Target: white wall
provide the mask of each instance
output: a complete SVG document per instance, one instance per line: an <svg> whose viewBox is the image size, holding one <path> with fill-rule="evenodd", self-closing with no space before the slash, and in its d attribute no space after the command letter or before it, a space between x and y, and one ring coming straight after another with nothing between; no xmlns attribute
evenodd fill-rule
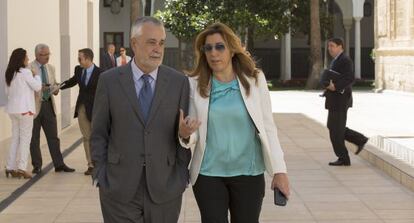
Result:
<svg viewBox="0 0 414 223"><path fill-rule="evenodd" d="M92 6L93 16L88 19L92 19L89 33L92 37L93 41L92 50L96 53L97 63L99 64L99 26L99 0L69 0L69 30L70 46L61 46L60 1L56 0L0 0L0 77L0 81L4 84L4 71L7 65L10 54L16 48L21 47L27 50L30 60L34 60L34 48L37 43L47 43L50 47L51 53L50 64L54 65L56 69L56 78L58 82L63 81L61 76L67 77L72 76L74 68L78 63L77 58L79 49L88 47L87 12L88 1ZM10 121L7 114L0 108L0 145L10 137L11 133ZM73 116L73 111L78 93L77 86L72 89L67 91L71 92L69 101L61 102L60 93L56 98L56 105L58 116L58 126L60 126L61 104L62 103L70 103L71 112L71 116ZM61 59L61 50L65 47L69 47L70 57L67 61ZM70 63L70 74L61 74L61 63ZM1 92L5 89L0 85ZM0 93L0 104L2 95ZM72 119L72 124L76 121ZM2 145L0 149L4 149Z"/></svg>

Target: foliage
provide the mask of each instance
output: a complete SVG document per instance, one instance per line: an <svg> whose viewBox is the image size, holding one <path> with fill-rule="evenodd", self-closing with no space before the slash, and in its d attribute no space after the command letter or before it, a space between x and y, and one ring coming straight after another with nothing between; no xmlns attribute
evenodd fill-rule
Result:
<svg viewBox="0 0 414 223"><path fill-rule="evenodd" d="M288 31L290 20L290 14L289 12L298 0L255 0L257 1L247 0L230 1L220 0L204 0L200 1L186 0L165 0L165 9L156 13L156 16L162 20L170 31L179 39L185 41L193 40L197 33L204 29L207 25L217 21L227 24L241 36L245 36L247 28L251 28L255 30L255 36L272 35L281 35Z"/></svg>

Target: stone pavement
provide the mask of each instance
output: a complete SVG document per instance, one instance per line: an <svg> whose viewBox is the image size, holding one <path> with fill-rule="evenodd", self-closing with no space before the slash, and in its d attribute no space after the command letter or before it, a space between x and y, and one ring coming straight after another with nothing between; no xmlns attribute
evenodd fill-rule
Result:
<svg viewBox="0 0 414 223"><path fill-rule="evenodd" d="M318 92L271 92L275 121L279 130L279 135L285 154L293 194L286 207L273 206L273 194L269 187L269 177L266 178L267 182L266 193L260 222L267 223L380 223L414 223L414 193L404 187L360 157L351 154L352 167L331 167L326 164L335 159L330 143L327 130L325 126L326 112L322 110L323 100L317 97ZM97 189L92 187L90 178L83 175L86 166L82 144L65 158L66 163L78 171L72 174L56 173L52 170L46 173L25 192L0 213L0 222L14 223L27 222L35 223L62 222L72 223L89 222L102 222ZM381 95L371 95L367 92L355 93L356 105L348 117L351 127L361 130L369 136L377 134L413 134L405 125L395 126L382 118L396 114L392 119L396 122L410 121L412 117L399 116L398 112L408 112L405 110L401 111L396 108L401 97L385 95L379 102L390 100L391 104L384 103L385 108L365 107L364 103L378 103L371 100ZM190 188L185 192L180 220L181 223L200 222L197 205ZM16 188L23 184L26 180L6 179L3 172L0 172L0 193L2 198L6 197ZM61 133L62 149L67 148L80 138L79 131L75 125ZM382 128L371 126L381 126L375 122L383 122ZM363 115L368 115L373 118L365 120ZM354 120L364 120L363 124ZM48 157L46 150L43 157Z"/></svg>

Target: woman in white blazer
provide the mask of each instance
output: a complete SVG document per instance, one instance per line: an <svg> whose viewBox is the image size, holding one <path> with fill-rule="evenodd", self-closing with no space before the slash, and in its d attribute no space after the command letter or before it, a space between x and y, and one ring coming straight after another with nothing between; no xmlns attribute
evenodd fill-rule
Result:
<svg viewBox="0 0 414 223"><path fill-rule="evenodd" d="M284 195L289 196L289 183L286 172L286 166L272 115L270 98L264 74L255 67L255 63L242 47L240 40L230 28L221 23L215 23L207 28L197 36L195 45L196 65L190 79L191 90L189 115L184 120L181 114L180 125L187 126L187 130L179 133L183 136L182 144L193 149L193 155L190 167L190 180L192 184L195 197L200 210L203 223L214 222L227 222L229 210L232 223L258 223L265 189L264 174L266 170L273 178L271 188L278 188Z"/></svg>
<svg viewBox="0 0 414 223"><path fill-rule="evenodd" d="M12 124L12 136L11 143L7 160L5 173L7 178L8 176L16 177L31 178L31 174L26 170L27 166L33 123L33 116L36 112L35 101L35 92L41 91L42 85L41 79L38 75L34 75L31 70L27 69L29 59L28 58L26 50L17 47L11 54L8 66L5 73L6 88L6 92L8 96L8 101L5 107L5 111L9 114Z"/></svg>
<svg viewBox="0 0 414 223"><path fill-rule="evenodd" d="M120 56L116 58L117 66L122 66L128 64L131 59L131 57L126 55L126 49L124 47L120 47Z"/></svg>

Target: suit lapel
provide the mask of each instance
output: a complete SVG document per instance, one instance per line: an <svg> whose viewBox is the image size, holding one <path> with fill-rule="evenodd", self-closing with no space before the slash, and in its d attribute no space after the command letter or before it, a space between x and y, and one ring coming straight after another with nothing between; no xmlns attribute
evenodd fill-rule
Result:
<svg viewBox="0 0 414 223"><path fill-rule="evenodd" d="M119 79L123 89L127 98L130 102L133 108L133 109L137 116L140 121L145 125L145 120L144 122L143 116L139 107L138 99L135 87L132 70L130 64L126 65L128 66L122 66L124 67L120 68L120 72Z"/></svg>
<svg viewBox="0 0 414 223"><path fill-rule="evenodd" d="M169 76L168 75L163 68L161 65L158 69L157 78L155 86L154 96L150 110L149 116L148 119L147 124L149 124L155 115L158 108L161 103L163 98L165 98L164 96L167 91L168 83Z"/></svg>

